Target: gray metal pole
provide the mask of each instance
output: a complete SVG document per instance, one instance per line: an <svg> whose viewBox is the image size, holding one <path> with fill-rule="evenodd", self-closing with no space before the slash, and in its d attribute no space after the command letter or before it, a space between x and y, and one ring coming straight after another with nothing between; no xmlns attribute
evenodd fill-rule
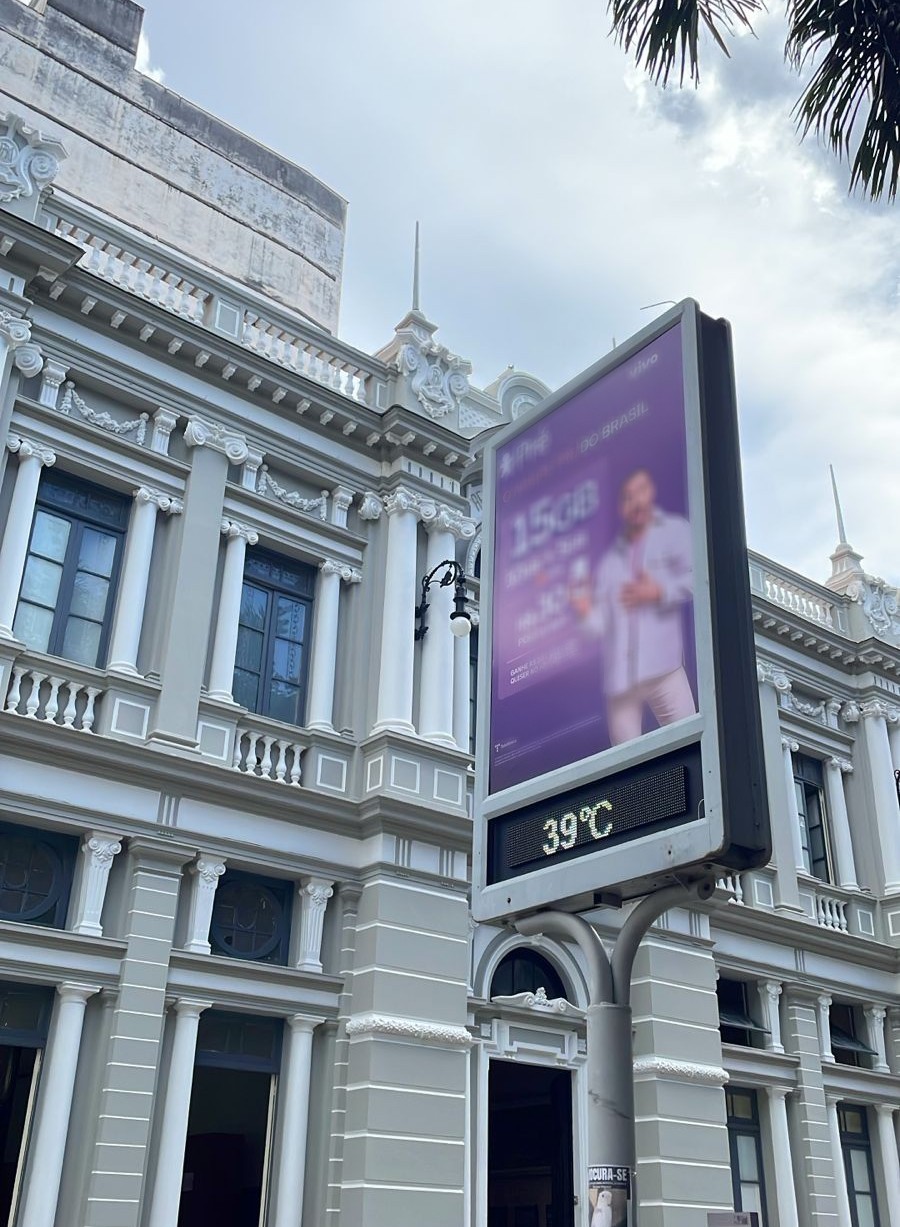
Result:
<svg viewBox="0 0 900 1227"><path fill-rule="evenodd" d="M637 1223L633 1184L636 1162L635 1140L632 1023L630 989L633 964L640 942L653 923L671 907L686 904L692 899L706 900L712 895L716 882L710 878L690 885L665 888L643 899L626 919L618 936L611 962L595 929L584 918L559 911L547 911L517 920L514 927L526 937L549 933L576 941L585 956L589 981L589 1003L586 1016L588 1103L588 1175L578 1199L582 1209L579 1227L589 1227L591 1217L590 1188L609 1190L611 1216L599 1218L613 1227L623 1227Z"/></svg>

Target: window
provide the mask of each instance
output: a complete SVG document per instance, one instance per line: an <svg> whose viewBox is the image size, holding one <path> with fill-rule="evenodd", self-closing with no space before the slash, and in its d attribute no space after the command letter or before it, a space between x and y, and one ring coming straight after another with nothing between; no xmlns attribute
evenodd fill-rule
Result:
<svg viewBox="0 0 900 1227"><path fill-rule="evenodd" d="M755 1022L748 1001L748 989L755 990L755 985L748 985L748 982L719 977L716 988L718 1002L721 1042L749 1047L758 1046L762 1036L769 1034L767 1030Z"/></svg>
<svg viewBox="0 0 900 1227"><path fill-rule="evenodd" d="M568 998L568 994L558 973L546 958L530 949L516 949L504 957L497 967L492 978L490 990L491 998L499 996L513 996L528 992L536 993L540 987L544 989L548 999Z"/></svg>
<svg viewBox="0 0 900 1227"><path fill-rule="evenodd" d="M831 882L830 860L828 846L822 762L805 754L795 754L793 758L795 788L800 827L802 852L805 868L810 875L826 882Z"/></svg>
<svg viewBox="0 0 900 1227"><path fill-rule="evenodd" d="M738 1211L758 1213L760 1227L767 1226L765 1190L761 1146L757 1091L748 1088L730 1087L726 1089L726 1110L734 1207Z"/></svg>
<svg viewBox="0 0 900 1227"><path fill-rule="evenodd" d="M868 1068L871 1063L871 1058L877 1055L868 1045L859 1039L858 1009L850 1004L832 1003L829 1013L830 1037L831 1046L836 1062L852 1066Z"/></svg>
<svg viewBox="0 0 900 1227"><path fill-rule="evenodd" d="M212 952L236 958L282 964L286 963L290 925L290 884L281 880L264 878L238 872L227 871L216 890L210 930Z"/></svg>
<svg viewBox="0 0 900 1227"><path fill-rule="evenodd" d="M29 829L25 827L2 824L0 828L0 920L62 928L65 922L77 850L77 839Z"/></svg>
<svg viewBox="0 0 900 1227"><path fill-rule="evenodd" d="M65 658L92 667L104 662L124 537L129 515L129 500L61 473L42 477L14 623L14 634L32 650Z"/></svg>
<svg viewBox="0 0 900 1227"><path fill-rule="evenodd" d="M839 1104L837 1109L839 1128L851 1214L852 1227L878 1227L879 1223L866 1108L849 1104Z"/></svg>
<svg viewBox="0 0 900 1227"><path fill-rule="evenodd" d="M234 700L254 712L289 724L300 725L304 717L308 650L311 633L311 617L316 575L315 567L284 559L264 551L248 552L245 564L233 685Z"/></svg>

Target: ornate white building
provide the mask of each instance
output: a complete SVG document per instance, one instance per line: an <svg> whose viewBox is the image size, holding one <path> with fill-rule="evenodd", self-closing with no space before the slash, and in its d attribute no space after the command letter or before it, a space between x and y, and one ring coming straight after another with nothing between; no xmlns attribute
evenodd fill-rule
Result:
<svg viewBox="0 0 900 1227"><path fill-rule="evenodd" d="M415 302L378 355L361 354L336 336L346 205L331 189L133 70L142 11L128 0L0 0L0 1142L0 1222L26 1227L323 1227L340 1222L368 1227L585 1227L584 973L576 948L469 922L471 641L450 635L451 590L432 587L426 637L413 637L422 576L449 558L464 564L477 623L480 500L477 437L533 406L547 389L512 368L482 391ZM900 765L900 619L897 592L867 574L842 533L824 586L750 555L774 855L766 869L725 879L711 904L669 914L642 945L634 982L641 1227L689 1227L717 1208L759 1209L765 1227L865 1227L900 1222L897 1112L900 1107L900 815L893 771ZM595 914L601 934L614 935L618 913Z"/></svg>

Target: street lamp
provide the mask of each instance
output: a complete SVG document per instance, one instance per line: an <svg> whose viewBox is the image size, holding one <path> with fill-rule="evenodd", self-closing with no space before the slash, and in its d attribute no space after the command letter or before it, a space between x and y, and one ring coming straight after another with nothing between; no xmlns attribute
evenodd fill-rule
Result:
<svg viewBox="0 0 900 1227"><path fill-rule="evenodd" d="M466 576L462 567L454 560L444 560L423 577L420 603L415 608L415 615L417 623L414 634L415 641L422 640L427 632L426 616L428 608L427 595L439 572L444 571L438 582L439 587L448 587L454 584L454 608L450 615L451 632L457 637L466 637L471 632L471 617L465 608L466 598Z"/></svg>

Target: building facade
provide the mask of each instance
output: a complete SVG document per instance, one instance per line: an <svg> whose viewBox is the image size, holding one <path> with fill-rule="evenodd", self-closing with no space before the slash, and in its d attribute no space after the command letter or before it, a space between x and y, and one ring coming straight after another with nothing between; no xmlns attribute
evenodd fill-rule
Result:
<svg viewBox="0 0 900 1227"><path fill-rule="evenodd" d="M128 0L0 0L0 1070L0 1221L24 1227L309 1227L332 1223L445 1227L584 1227L586 975L575 946L470 922L472 668L478 641L450 634L451 589L431 588L425 636L415 637L422 577L450 559L463 565L477 628L480 519L479 437L533 407L548 389L513 368L482 390L416 306L375 356L350 348L337 335L346 204L330 189L134 70L142 10ZM897 1113L900 1108L900 814L893 771L900 766L900 621L897 592L867 574L842 532L827 584L814 583L754 554L749 563L775 852L765 869L723 879L710 904L669 913L642 944L633 981L641 1227L689 1227L714 1209L757 1209L765 1227L852 1227L900 1222ZM620 914L607 908L590 918L612 940Z"/></svg>

